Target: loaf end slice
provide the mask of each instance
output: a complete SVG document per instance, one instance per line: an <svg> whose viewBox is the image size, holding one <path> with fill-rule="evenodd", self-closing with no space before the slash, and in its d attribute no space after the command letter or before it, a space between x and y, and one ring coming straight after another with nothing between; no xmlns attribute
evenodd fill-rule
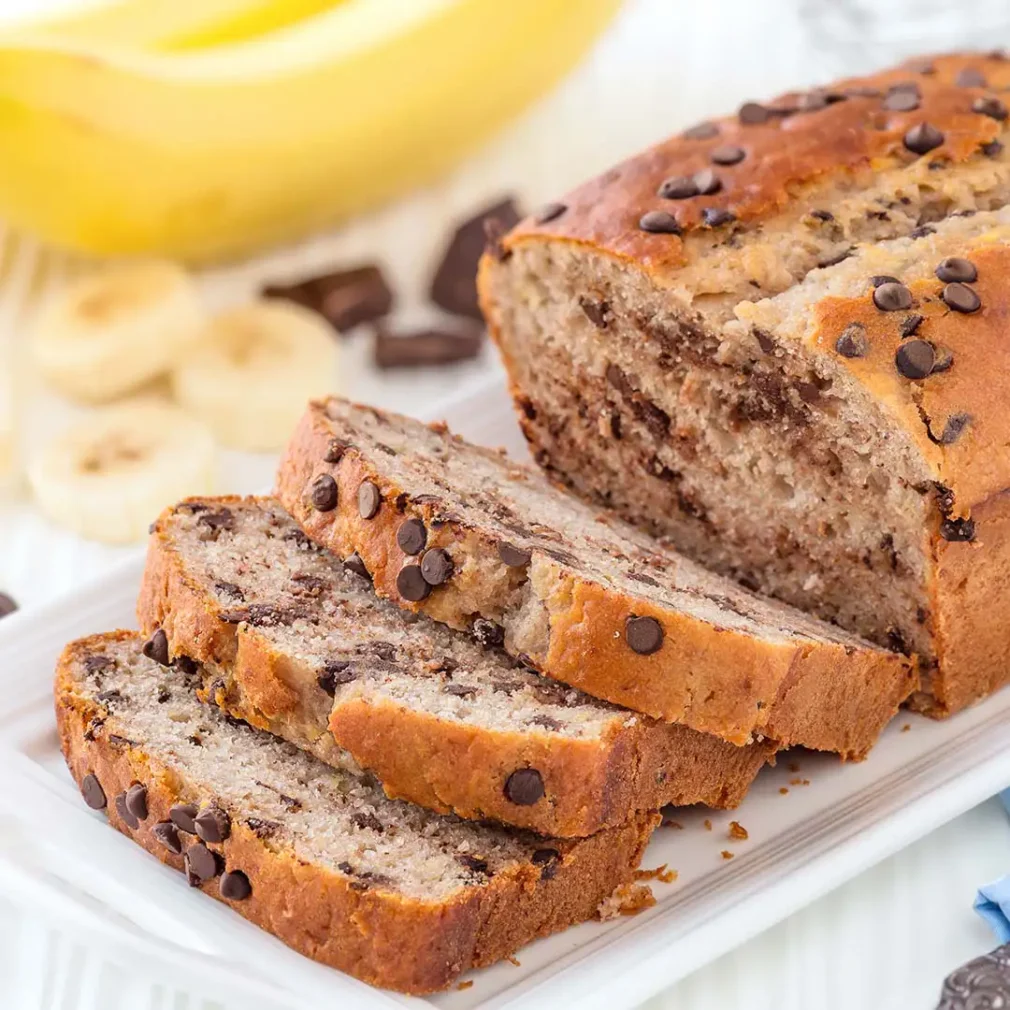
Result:
<svg viewBox="0 0 1010 1010"><path fill-rule="evenodd" d="M378 986L419 994L447 988L461 972L505 958L527 941L592 917L603 901L631 879L657 818L646 814L621 827L575 842L480 826L387 799L371 777L333 768L196 700L192 663L165 667L143 654L143 639L134 633L117 632L72 642L60 659L54 686L61 748L88 805L105 811L112 824L167 864L186 873L189 881L307 956Z"/></svg>
<svg viewBox="0 0 1010 1010"><path fill-rule="evenodd" d="M342 556L360 559L380 595L504 649L547 675L602 699L742 745L759 737L860 757L918 682L913 663L779 604L769 602L661 547L652 538L550 486L539 474L497 453L464 443L445 429L336 399L311 404L283 457L276 486L279 500L310 537Z"/></svg>
<svg viewBox="0 0 1010 1010"><path fill-rule="evenodd" d="M775 751L771 742L738 747L719 738L613 707L526 669L498 648L483 648L470 637L376 597L369 581L311 542L271 498L193 498L165 511L154 526L137 610L144 633L164 639L161 659L188 658L203 664L206 695L233 715L280 736L336 767L366 767L378 776L389 795L469 818L488 818L558 836L584 836L627 821L636 811L699 803L719 807L738 805L758 771Z"/></svg>

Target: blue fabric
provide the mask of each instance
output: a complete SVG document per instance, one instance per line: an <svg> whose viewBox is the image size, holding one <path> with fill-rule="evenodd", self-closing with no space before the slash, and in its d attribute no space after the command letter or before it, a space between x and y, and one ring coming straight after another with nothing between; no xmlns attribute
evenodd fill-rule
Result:
<svg viewBox="0 0 1010 1010"><path fill-rule="evenodd" d="M1010 942L1010 874L980 888L974 902L973 909L989 924L1001 944ZM999 794L1005 808L1010 814L1010 787Z"/></svg>

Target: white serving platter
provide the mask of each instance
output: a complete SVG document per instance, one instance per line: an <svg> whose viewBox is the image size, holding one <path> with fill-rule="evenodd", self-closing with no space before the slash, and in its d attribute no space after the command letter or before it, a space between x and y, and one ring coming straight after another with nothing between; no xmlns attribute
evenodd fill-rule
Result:
<svg viewBox="0 0 1010 1010"><path fill-rule="evenodd" d="M505 963L466 977L474 985L421 1001L381 992L299 956L225 907L188 888L182 876L160 864L83 805L59 755L49 683L62 644L79 635L133 624L133 604L143 561L138 553L101 578L44 607L18 613L0 623L0 745L5 801L0 820L0 890L87 930L132 963L142 962L215 992L275 1006L389 1007L428 1004L446 1010L500 1007L546 1008L578 1003L584 1009L632 1007L1010 784L1010 691L942 724L901 713L865 763L845 765L830 757L803 752L783 754L776 768L764 770L744 804L735 812L682 811L679 826L659 828L642 862L645 869L665 864L678 873L674 883L651 882L658 904L636 916L584 925L530 945L519 953L520 966ZM472 439L522 452L522 442L500 381L492 379L432 413ZM747 829L746 842L729 838L731 820Z"/></svg>

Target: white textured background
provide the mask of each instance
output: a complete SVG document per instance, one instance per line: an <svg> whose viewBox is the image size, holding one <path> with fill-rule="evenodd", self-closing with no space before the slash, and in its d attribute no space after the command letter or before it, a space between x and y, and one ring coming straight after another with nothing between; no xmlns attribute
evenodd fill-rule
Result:
<svg viewBox="0 0 1010 1010"><path fill-rule="evenodd" d="M446 222L503 191L517 190L531 207L648 142L710 114L728 111L746 99L864 69L916 52L956 47L1010 45L1010 6L1003 0L710 0L630 0L624 13L587 63L558 90L445 181L333 236L276 256L254 271L239 267L208 280L211 289L241 290L253 273L280 276L305 267L375 257L387 263L401 290L417 296L446 232ZM992 946L991 936L969 909L976 885L1010 870L1010 827L1001 808L991 800L680 984L650 1004L659 1008L784 1010L933 1007L941 978L954 966ZM185 979L144 979L112 950L98 950L36 913L0 900L0 1009L11 1010L240 1010L186 991ZM116 554L50 529L23 501L0 503L0 585L29 605L79 583L109 563ZM364 345L352 342L347 355L344 390L355 397L414 411L493 364L492 360L429 376L381 380L367 367ZM18 338L18 271L0 263L0 316L8 338ZM270 460L247 461L224 476L230 490L248 490L269 480ZM20 245L14 263L41 263L56 281L69 264ZM0 0L0 13L9 17L75 0ZM241 1010L258 1010L243 999Z"/></svg>

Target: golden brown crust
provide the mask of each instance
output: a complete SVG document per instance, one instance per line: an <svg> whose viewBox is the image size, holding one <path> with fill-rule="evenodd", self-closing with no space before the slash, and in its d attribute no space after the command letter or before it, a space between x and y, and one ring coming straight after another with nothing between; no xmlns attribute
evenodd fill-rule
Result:
<svg viewBox="0 0 1010 1010"><path fill-rule="evenodd" d="M313 755L334 763L338 744L382 781L387 794L442 812L454 811L462 817L493 819L558 837L584 836L626 822L636 811L699 803L720 808L738 806L761 767L775 754L775 744L759 742L742 748L687 728L638 717L634 725L622 726L606 738L582 740L529 731L495 731L440 718L393 703L378 704L342 692L333 703L316 684L317 670L277 649L263 633L249 624L230 625L221 620L222 608L187 573L187 565L174 543L171 530L172 507L154 524L138 604L138 621L145 635L160 627L167 633L170 656L186 655L210 667L212 679L222 676L221 686L210 691L213 700L238 718L300 744L311 737ZM519 806L506 799L505 784L512 771L529 766L540 771L546 795L534 805ZM242 498L189 499L236 507Z"/></svg>
<svg viewBox="0 0 1010 1010"><path fill-rule="evenodd" d="M836 751L850 758L862 757L917 682L908 660L879 650L826 643L763 640L746 633L722 629L576 577L558 565L534 557L530 582L547 609L551 633L546 653L526 655L541 672L608 701L741 744L772 731L781 746L800 745ZM278 472L277 497L310 537L343 557L357 551L372 575L376 591L408 610L421 610L452 627L468 628L475 614L497 621L520 575L499 563L496 546L487 535L440 514L434 505L411 503L408 492L377 471L350 445L336 465L324 462L332 434L323 403L312 404L287 447ZM396 587L397 574L407 558L397 543L396 532L405 517L420 517L429 531L428 547L449 547L453 557L468 559L450 580L418 604L403 600ZM658 653L636 655L614 635L631 614L655 617L665 628L664 646ZM339 487L338 508L324 513L312 508L305 491L322 472L333 476ZM379 486L385 504L372 520L362 520L355 505L357 488L365 478ZM815 707L801 715L789 704L779 712L776 702L784 691L809 678L806 697ZM840 692L848 699L842 712L833 705Z"/></svg>
<svg viewBox="0 0 1010 1010"><path fill-rule="evenodd" d="M304 955L377 986L419 995L447 988L463 972L499 961L532 939L590 918L616 887L630 880L658 817L646 814L625 825L576 842L556 842L562 857L553 876L546 879L533 864L498 873L485 886L468 888L443 902L426 902L379 889L354 890L348 877L298 859L290 849L261 840L244 822L241 811L231 811L231 835L220 845L210 846L223 856L227 869L241 869L250 879L253 894L244 901L228 901L220 896L218 878L202 884L201 889ZM139 748L96 733L90 741L84 732L93 718L105 711L77 691L73 669L83 654L106 641L134 637L129 631L74 642L61 655L55 678L56 716L63 754L78 786L87 774L96 774L110 803L106 810L112 825L172 868L183 870L183 857L171 853L153 837L151 828L167 818L172 804L219 802L219 798L200 794L181 774ZM111 799L138 781L147 787L148 818L134 832L120 818Z"/></svg>

